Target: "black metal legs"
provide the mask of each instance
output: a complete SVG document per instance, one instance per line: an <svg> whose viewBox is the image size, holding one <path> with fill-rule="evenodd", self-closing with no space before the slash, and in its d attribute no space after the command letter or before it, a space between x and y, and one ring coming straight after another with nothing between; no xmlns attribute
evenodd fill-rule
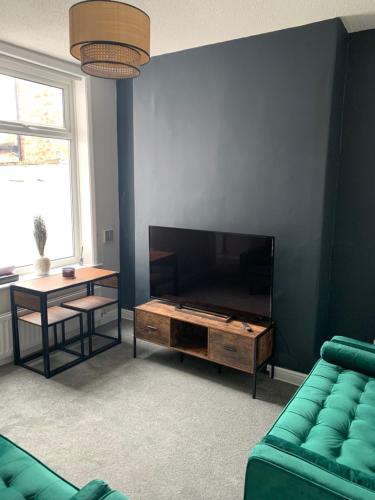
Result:
<svg viewBox="0 0 375 500"><path fill-rule="evenodd" d="M252 361L253 371L252 392L252 398L255 399L256 397L256 388L257 380L258 360L258 355L257 357L258 349L258 339L257 337L254 341L253 346L253 357Z"/></svg>
<svg viewBox="0 0 375 500"><path fill-rule="evenodd" d="M64 321L61 325L62 335L62 343L64 346L66 342L65 329L65 323ZM82 328L82 333L83 331L83 326ZM82 316L81 319L82 321Z"/></svg>
<svg viewBox="0 0 375 500"><path fill-rule="evenodd" d="M14 296L14 291L11 287L11 303L12 325L13 344L14 360L14 365L18 365L20 361L20 350L19 339L18 320L18 316L17 307L15 303Z"/></svg>
<svg viewBox="0 0 375 500"><path fill-rule="evenodd" d="M49 352L50 354L49 339L48 313L47 306L47 298L45 294L41 298L41 309L42 341L44 372L45 378L50 378L50 359Z"/></svg>
<svg viewBox="0 0 375 500"><path fill-rule="evenodd" d="M81 354L81 358L83 361L85 356L84 347L84 341L83 322L83 318L82 314L79 315L80 339ZM64 323L63 322L62 327L64 327ZM65 337L65 332L64 334L64 339Z"/></svg>
<svg viewBox="0 0 375 500"><path fill-rule="evenodd" d="M136 318L137 312L138 311L134 310L133 325L133 358L136 358L137 356L137 347L136 330Z"/></svg>
<svg viewBox="0 0 375 500"><path fill-rule="evenodd" d="M117 317L118 335L118 340L121 344L122 340L121 321L121 311L120 300L118 296L117 311Z"/></svg>
<svg viewBox="0 0 375 500"><path fill-rule="evenodd" d="M53 327L54 339L54 347L56 348L58 343L57 330L57 325L56 323Z"/></svg>
<svg viewBox="0 0 375 500"><path fill-rule="evenodd" d="M263 370L268 371L266 370L267 366L267 361L261 365L254 370L254 372L252 382L252 398L254 399L256 398L257 380L257 376L258 372ZM272 380L274 377L274 369L275 367L273 362L270 366L269 372L269 376Z"/></svg>
<svg viewBox="0 0 375 500"><path fill-rule="evenodd" d="M89 357L91 357L93 352L92 345L92 338L94 330L93 320L93 316L91 312L88 312L87 315L88 335L88 345Z"/></svg>
<svg viewBox="0 0 375 500"><path fill-rule="evenodd" d="M256 397L256 393L257 375L257 371L256 368L253 375L252 388L252 398L255 399Z"/></svg>

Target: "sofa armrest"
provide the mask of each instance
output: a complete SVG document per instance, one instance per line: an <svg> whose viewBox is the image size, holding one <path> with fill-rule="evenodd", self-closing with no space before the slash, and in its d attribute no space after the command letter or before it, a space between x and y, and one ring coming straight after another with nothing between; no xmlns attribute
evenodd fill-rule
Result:
<svg viewBox="0 0 375 500"><path fill-rule="evenodd" d="M101 500L129 500L128 497L117 491L112 491L102 498Z"/></svg>
<svg viewBox="0 0 375 500"><path fill-rule="evenodd" d="M329 363L348 369L357 371L371 377L375 377L375 351L369 350L362 347L355 347L334 341L327 341L322 345L321 352L321 357Z"/></svg>
<svg viewBox="0 0 375 500"><path fill-rule="evenodd" d="M111 490L111 488L104 481L98 480L94 480L90 482L74 495L70 500L128 500L126 496L119 492Z"/></svg>
<svg viewBox="0 0 375 500"><path fill-rule="evenodd" d="M283 500L290 498L309 500L339 500L348 500L374 500L374 491L337 476L329 471L270 445L262 443L255 447L249 458L247 466L245 484L244 500Z"/></svg>

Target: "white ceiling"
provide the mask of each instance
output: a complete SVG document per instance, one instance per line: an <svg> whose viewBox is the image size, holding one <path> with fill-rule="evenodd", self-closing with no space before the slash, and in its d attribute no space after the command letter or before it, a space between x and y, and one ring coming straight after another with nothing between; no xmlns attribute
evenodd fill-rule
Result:
<svg viewBox="0 0 375 500"><path fill-rule="evenodd" d="M272 31L305 24L335 17L341 17L348 31L359 31L375 27L375 0L132 0L127 1L145 10L151 16L151 47L152 55L156 55ZM2 41L29 48L46 54L73 61L69 53L68 28L68 8L76 1L66 0L0 0L0 34Z"/></svg>

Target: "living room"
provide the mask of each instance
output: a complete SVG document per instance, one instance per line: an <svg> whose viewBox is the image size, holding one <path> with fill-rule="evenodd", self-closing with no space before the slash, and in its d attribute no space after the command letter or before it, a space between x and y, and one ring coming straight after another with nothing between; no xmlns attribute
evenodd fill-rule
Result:
<svg viewBox="0 0 375 500"><path fill-rule="evenodd" d="M375 499L375 316L372 296L375 238L369 223L375 208L372 130L375 124L375 4L372 0L296 1L283 2L134 0L129 3L109 0L1 1L0 80L0 228L0 500L123 500L188 500L319 498Z"/></svg>

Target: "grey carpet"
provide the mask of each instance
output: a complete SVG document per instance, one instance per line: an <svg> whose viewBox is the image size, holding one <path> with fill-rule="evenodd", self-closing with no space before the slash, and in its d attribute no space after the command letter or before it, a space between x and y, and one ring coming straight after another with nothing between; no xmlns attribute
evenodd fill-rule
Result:
<svg viewBox="0 0 375 500"><path fill-rule="evenodd" d="M291 385L268 379L264 374L259 376L258 399L253 400L249 394L251 376L226 368L220 375L214 365L199 359L187 358L181 365L179 354L139 341L139 356L135 361L132 357L131 338L131 323L124 322L124 343L49 380L22 368L10 365L0 368L0 432L26 449L68 480L80 487L93 478L101 478L130 496L131 500L238 500L242 498L246 460L250 450L267 430L295 390Z"/></svg>

